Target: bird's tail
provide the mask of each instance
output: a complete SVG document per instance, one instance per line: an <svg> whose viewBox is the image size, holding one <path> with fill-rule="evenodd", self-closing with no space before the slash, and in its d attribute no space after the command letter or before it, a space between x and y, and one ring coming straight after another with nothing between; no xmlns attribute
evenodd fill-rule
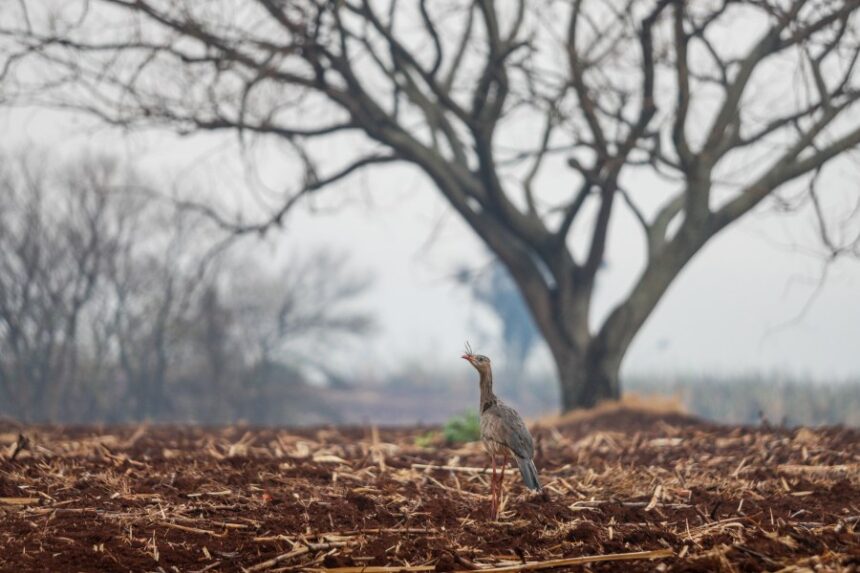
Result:
<svg viewBox="0 0 860 573"><path fill-rule="evenodd" d="M538 478L536 467L531 459L517 457L515 458L525 484L530 489L536 491L541 491L542 488Z"/></svg>

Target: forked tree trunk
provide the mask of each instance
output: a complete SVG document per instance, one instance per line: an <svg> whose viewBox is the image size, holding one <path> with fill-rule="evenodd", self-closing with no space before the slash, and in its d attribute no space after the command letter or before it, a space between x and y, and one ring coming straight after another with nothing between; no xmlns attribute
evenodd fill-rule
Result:
<svg viewBox="0 0 860 573"><path fill-rule="evenodd" d="M613 309L594 333L589 330L588 320L592 285L581 287L572 286L573 294L567 297L551 296L541 299L541 293L535 289L521 289L539 328L550 348L557 368L561 392L562 412L577 408L590 408L602 401L620 399L620 369L622 361L634 338L682 268L713 234L706 221L686 220L673 241L667 244L658 255L651 255L650 262L634 286L630 296ZM549 308L549 312L539 315L534 309Z"/></svg>
<svg viewBox="0 0 860 573"><path fill-rule="evenodd" d="M620 398L620 366L623 353L619 352L606 353L593 348L582 351L570 349L563 355L555 357L561 393L561 407L563 412L578 408L590 408L605 400L616 400Z"/></svg>

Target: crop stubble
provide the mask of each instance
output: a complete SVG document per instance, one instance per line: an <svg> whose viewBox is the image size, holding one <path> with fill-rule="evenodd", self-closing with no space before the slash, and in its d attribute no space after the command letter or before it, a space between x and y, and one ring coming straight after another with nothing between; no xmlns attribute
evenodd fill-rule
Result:
<svg viewBox="0 0 860 573"><path fill-rule="evenodd" d="M537 462L546 491L544 496L527 494L513 470L508 471L506 495L498 522L487 520L489 476L481 446L420 448L414 438L427 429L328 428L309 430L158 426L73 428L0 426L0 571L243 571L335 570L343 572L512 570L745 571L857 570L860 566L860 430L741 428L706 424L675 414L656 414L620 409L536 427ZM24 449L15 448L20 433L29 439Z"/></svg>

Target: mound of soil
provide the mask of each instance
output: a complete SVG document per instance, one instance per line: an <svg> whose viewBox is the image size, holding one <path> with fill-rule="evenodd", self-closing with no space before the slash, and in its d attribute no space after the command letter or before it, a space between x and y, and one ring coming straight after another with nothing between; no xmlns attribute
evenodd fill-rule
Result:
<svg viewBox="0 0 860 573"><path fill-rule="evenodd" d="M422 429L323 428L306 430L178 427L18 427L0 424L0 502L0 571L289 571L446 571L572 568L582 560L589 571L774 571L793 566L827 570L855 570L860 564L860 431L838 428L789 430L715 426L678 415L618 410L535 430L537 464L545 489L543 496L524 491L519 476L509 469L503 508L498 521L488 519L489 461L477 443L455 448L421 448L414 444ZM30 442L11 459L20 431ZM592 557L625 561L593 561Z"/></svg>

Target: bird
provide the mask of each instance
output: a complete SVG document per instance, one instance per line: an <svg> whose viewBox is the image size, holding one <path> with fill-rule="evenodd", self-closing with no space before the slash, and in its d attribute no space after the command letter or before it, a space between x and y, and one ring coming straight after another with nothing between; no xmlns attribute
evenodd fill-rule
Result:
<svg viewBox="0 0 860 573"><path fill-rule="evenodd" d="M528 489L538 492L542 490L537 471L533 461L534 455L533 439L521 417L515 410L501 401L493 392L493 379L491 361L486 355L474 354L467 342L466 351L462 356L479 372L480 398L480 429L483 446L491 458L493 471L491 483L491 518L497 519L504 475L509 455L513 457L517 464L524 483ZM496 458L499 454L504 456L498 481L496 477Z"/></svg>

